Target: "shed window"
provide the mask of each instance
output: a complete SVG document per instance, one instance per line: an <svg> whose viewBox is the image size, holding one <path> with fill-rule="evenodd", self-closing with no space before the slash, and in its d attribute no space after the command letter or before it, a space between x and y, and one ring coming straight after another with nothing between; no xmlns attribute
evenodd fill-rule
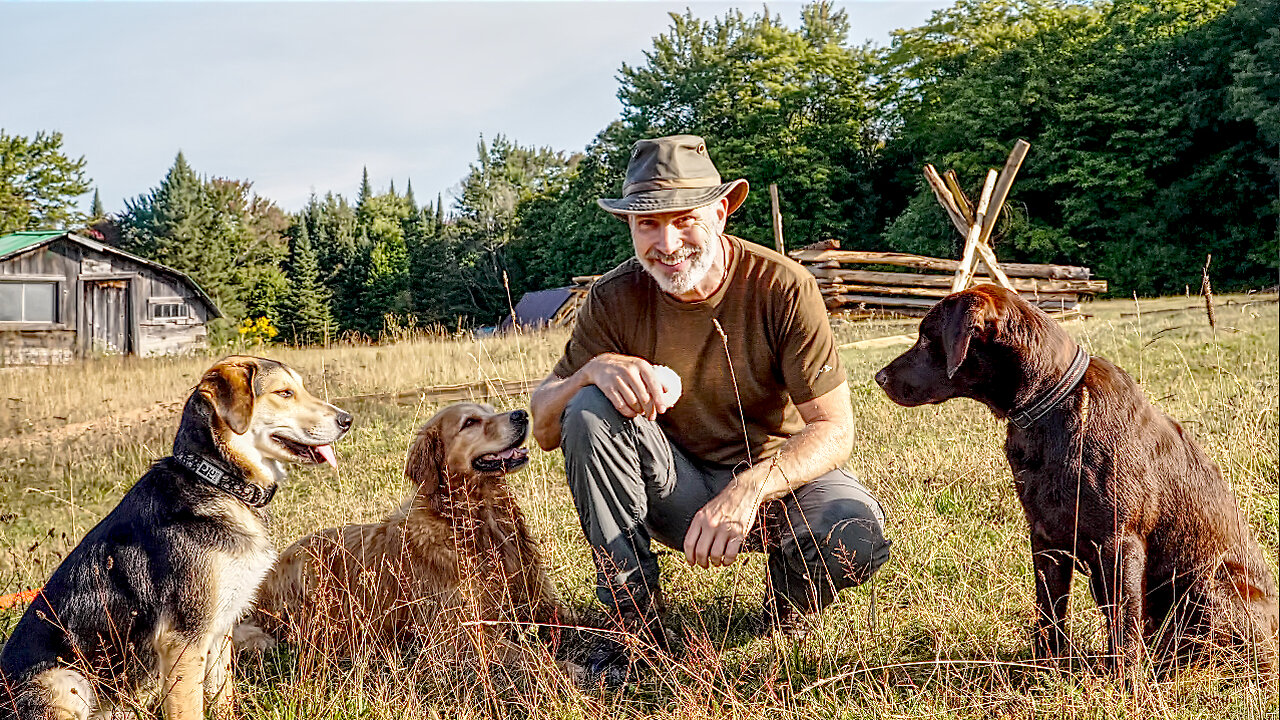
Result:
<svg viewBox="0 0 1280 720"><path fill-rule="evenodd" d="M56 298L57 282L0 282L0 321L54 323L56 318Z"/></svg>
<svg viewBox="0 0 1280 720"><path fill-rule="evenodd" d="M176 319L189 317L189 309L187 304L183 302L164 302L151 304L153 319Z"/></svg>

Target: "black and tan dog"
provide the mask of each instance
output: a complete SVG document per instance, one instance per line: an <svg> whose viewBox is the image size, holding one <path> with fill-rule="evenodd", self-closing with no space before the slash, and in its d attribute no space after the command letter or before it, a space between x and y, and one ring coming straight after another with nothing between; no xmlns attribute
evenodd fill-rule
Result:
<svg viewBox="0 0 1280 720"><path fill-rule="evenodd" d="M351 425L351 415L309 394L295 371L271 359L228 357L207 371L185 405L171 455L158 461L64 560L23 615L0 654L0 717L32 720L104 717L115 708L137 707L156 691L168 720L203 720L206 696L223 712L231 703L229 632L251 605L259 584L276 557L265 527L265 509L289 463L335 463L331 446Z"/></svg>
<svg viewBox="0 0 1280 720"><path fill-rule="evenodd" d="M1276 670L1277 591L1273 575L1230 488L1217 467L1178 423L1153 406L1128 373L1105 359L1089 356L1052 319L1012 292L993 286L981 286L945 297L921 320L918 343L879 372L875 379L894 402L911 407L965 396L984 403L999 417L1009 418L1005 451L1029 526L1034 565L1040 651L1055 656L1066 650L1065 615L1074 566L1088 573L1092 594L1107 619L1111 654L1125 664L1140 659L1149 647L1162 663L1216 649L1243 651L1272 675Z"/></svg>

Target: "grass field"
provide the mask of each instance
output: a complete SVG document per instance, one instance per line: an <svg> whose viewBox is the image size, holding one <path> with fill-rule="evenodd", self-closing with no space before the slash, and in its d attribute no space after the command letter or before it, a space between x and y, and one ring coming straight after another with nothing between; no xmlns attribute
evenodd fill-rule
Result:
<svg viewBox="0 0 1280 720"><path fill-rule="evenodd" d="M668 599L691 640L685 656L618 693L581 694L547 671L514 678L433 664L430 658L396 655L349 663L279 652L241 665L238 672L244 718L592 717L747 718L961 717L966 718L1276 718L1277 689L1254 673L1223 667L1188 669L1131 689L1102 671L1096 656L1105 649L1100 617L1078 576L1072 602L1072 639L1084 658L1069 669L1035 666L1029 650L1034 595L1025 525L1002 449L1004 427L977 403L963 400L910 410L890 404L871 379L875 371L904 349L845 350L859 439L849 466L879 497L888 511L893 557L867 585L846 591L819 620L818 631L800 644L753 632L762 594L763 556L750 556L727 570L693 571L669 555L663 567ZM4 370L0 379L0 595L35 587L156 458L167 454L181 402L211 357L170 359L100 359L69 367ZM1225 473L1273 564L1277 553L1280 365L1280 319L1274 295L1219 297L1215 332L1194 298L1097 302L1085 307L1093 317L1064 325L1088 350L1125 366L1160 407L1183 423ZM315 391L331 398L481 380L541 377L555 362L566 336L555 332L496 339L419 338L388 346L262 351L297 368ZM352 433L338 447L340 469L296 471L274 501L274 534L280 545L323 526L381 518L406 491L399 475L410 433L438 408L424 403L357 400L342 404L358 418ZM532 465L512 479L564 596L581 611L592 609L590 559L566 489L560 455L534 451ZM883 322L838 326L840 341L912 332L915 322ZM21 610L0 611L0 638L7 635ZM497 404L516 408L528 398L508 398Z"/></svg>

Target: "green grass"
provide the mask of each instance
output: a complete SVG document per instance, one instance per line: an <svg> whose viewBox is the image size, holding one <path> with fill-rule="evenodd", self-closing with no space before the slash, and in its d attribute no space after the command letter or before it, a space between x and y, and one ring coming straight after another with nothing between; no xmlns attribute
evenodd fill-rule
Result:
<svg viewBox="0 0 1280 720"><path fill-rule="evenodd" d="M818 621L818 632L799 645L749 631L759 615L764 559L754 555L730 568L703 572L664 556L664 581L676 616L691 636L688 654L628 690L604 695L580 694L557 679L552 665L518 677L448 666L414 653L346 662L280 651L241 665L238 674L245 718L593 717L748 718L960 717L965 718L1276 718L1276 688L1256 675L1225 667L1187 669L1134 691L1105 673L1094 658L1105 646L1100 617L1079 577L1073 588L1071 637L1084 659L1069 669L1033 668L1029 632L1034 610L1027 534L1002 449L1004 426L973 401L905 410L890 403L872 382L873 374L905 347L845 352L859 439L849 466L886 505L893 557L867 585L846 591ZM8 371L1 375L0 464L0 595L37 585L155 458L168 453L179 401L211 360L206 358L98 361L73 368ZM1219 298L1216 333L1192 298L1098 302L1085 307L1093 317L1063 325L1090 351L1124 366L1159 406L1182 423L1220 465L1273 564L1277 552L1278 423L1280 316L1273 296ZM485 379L541 376L551 367L564 341L563 332L488 341L423 337L393 346L266 351L298 368L311 385L334 397ZM349 403L358 425L339 446L340 470L296 471L274 501L274 534L280 545L323 526L380 518L401 500L403 453L413 430L437 408L429 404ZM590 561L568 493L559 454L534 451L532 464L513 479L532 526L544 544L552 576L569 602L589 615L593 607ZM837 327L840 341L913 332L914 322L874 322ZM0 635L7 634L18 614L0 612ZM498 404L517 407L528 398L510 398Z"/></svg>

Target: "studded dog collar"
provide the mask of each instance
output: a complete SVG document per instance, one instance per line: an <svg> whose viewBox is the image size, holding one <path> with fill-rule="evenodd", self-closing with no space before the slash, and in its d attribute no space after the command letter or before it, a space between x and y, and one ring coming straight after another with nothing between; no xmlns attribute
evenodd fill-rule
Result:
<svg viewBox="0 0 1280 720"><path fill-rule="evenodd" d="M1083 378L1089 364L1090 357L1084 349L1078 346L1076 354L1070 366L1056 385L1048 392L1040 396L1025 409L1011 415L1009 420L1017 427L1025 430L1056 406L1076 387Z"/></svg>
<svg viewBox="0 0 1280 720"><path fill-rule="evenodd" d="M204 456L192 453L180 453L173 456L178 463L201 481L218 488L231 495L253 508L261 508L271 501L278 488L277 483L272 483L268 489L248 482L238 477L220 462Z"/></svg>

